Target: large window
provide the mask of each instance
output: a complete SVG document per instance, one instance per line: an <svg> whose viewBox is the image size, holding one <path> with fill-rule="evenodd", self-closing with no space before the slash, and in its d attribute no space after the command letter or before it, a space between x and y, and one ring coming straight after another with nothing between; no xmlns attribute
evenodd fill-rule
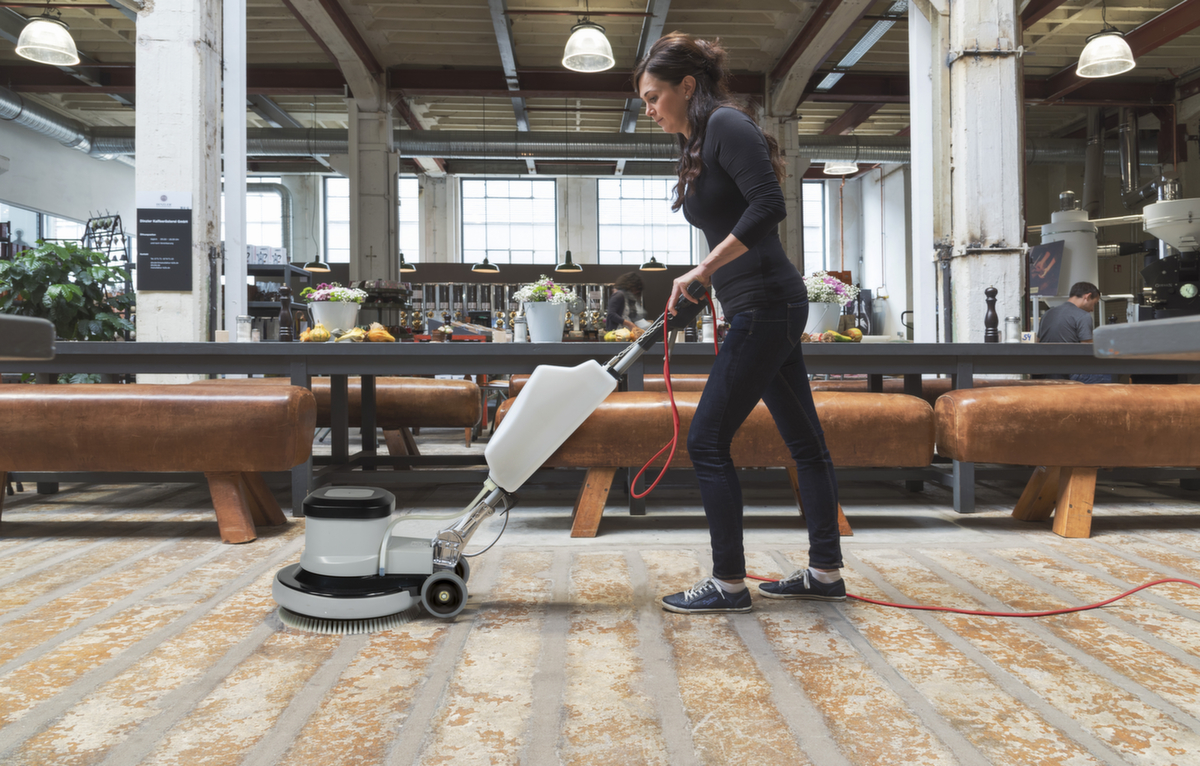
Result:
<svg viewBox="0 0 1200 766"><path fill-rule="evenodd" d="M399 178L398 196L399 200L399 221L398 236L399 248L404 255L406 263L414 263L420 261L420 226L419 181L415 176Z"/></svg>
<svg viewBox="0 0 1200 766"><path fill-rule="evenodd" d="M463 179L461 183L462 235L462 256L465 263L477 263L487 257L492 264L553 264L557 262L556 230L557 222L556 185L554 179L520 180Z"/></svg>
<svg viewBox="0 0 1200 766"><path fill-rule="evenodd" d="M14 251L35 247L37 239L53 241L81 241L86 225L80 222L30 210L0 201L0 222L10 222L9 234Z"/></svg>
<svg viewBox="0 0 1200 766"><path fill-rule="evenodd" d="M325 255L327 263L348 263L350 254L350 198L349 179L341 177L326 177L324 183L325 239Z"/></svg>
<svg viewBox="0 0 1200 766"><path fill-rule="evenodd" d="M598 242L599 264L640 265L653 257L665 265L687 265L692 263L692 239L691 228L680 211L672 213L671 204L675 183L675 179L598 179Z"/></svg>
<svg viewBox="0 0 1200 766"><path fill-rule="evenodd" d="M825 212L825 183L821 181L803 181L802 187L804 258L805 270L809 273L827 268L826 261Z"/></svg>
<svg viewBox="0 0 1200 766"><path fill-rule="evenodd" d="M277 191L255 191L247 190L245 215L246 221L246 238L245 242L248 246L283 247L282 234L282 199ZM281 182L280 177L263 177L251 176L247 178L247 185L269 183L277 184ZM221 237L225 239L225 195L222 191L221 202Z"/></svg>

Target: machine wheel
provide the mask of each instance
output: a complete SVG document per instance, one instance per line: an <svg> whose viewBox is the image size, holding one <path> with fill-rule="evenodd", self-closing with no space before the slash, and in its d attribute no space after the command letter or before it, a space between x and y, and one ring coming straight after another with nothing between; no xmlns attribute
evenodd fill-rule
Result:
<svg viewBox="0 0 1200 766"><path fill-rule="evenodd" d="M465 583L469 582L470 572L470 566L467 559L461 557L455 566L453 572Z"/></svg>
<svg viewBox="0 0 1200 766"><path fill-rule="evenodd" d="M432 575L424 582L421 592L421 604L431 615L445 619L453 618L461 612L466 605L468 593L465 583L458 575L448 571L441 571Z"/></svg>

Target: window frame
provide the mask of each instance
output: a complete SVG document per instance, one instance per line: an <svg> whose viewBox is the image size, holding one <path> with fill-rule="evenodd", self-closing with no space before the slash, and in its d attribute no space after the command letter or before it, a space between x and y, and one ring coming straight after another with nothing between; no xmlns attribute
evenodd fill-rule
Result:
<svg viewBox="0 0 1200 766"><path fill-rule="evenodd" d="M636 264L632 264L619 262L609 263L603 260L602 253L612 251L603 248L601 238L602 226L615 224L602 224L600 210L602 197L600 188L602 181L606 183L637 180L644 181L661 181L666 183L669 195L673 178L665 178L657 176L647 176L643 177L628 177L596 178L596 257L598 265L640 265L649 259L644 255L648 252L653 255L654 251L643 249L642 260ZM688 265L696 263L696 253L694 229L683 216L682 209L671 214L679 216L688 232L687 240L688 246ZM618 196L616 200L620 201L628 199L644 202L654 201L645 197L637 198ZM657 224L641 224L645 229ZM663 201L669 206L671 202L669 197ZM614 225L622 226L627 225L622 223Z"/></svg>
<svg viewBox="0 0 1200 766"><path fill-rule="evenodd" d="M472 264L477 261L467 261L466 250L466 223L464 184L471 181L489 182L494 181L512 181L529 182L537 184L553 184L553 196L554 223L553 239L554 245L550 260L543 263L535 260L530 264L511 263L511 253L513 248L509 247L509 260L504 262L494 261L495 265L529 265L554 267L558 262L559 238L560 234L559 195L561 190L556 177L533 178L526 176L460 176L458 187L458 247L460 263ZM532 222L531 225L545 225ZM512 196L502 199L514 199ZM485 246L484 253L489 252ZM491 197L485 196L485 200Z"/></svg>

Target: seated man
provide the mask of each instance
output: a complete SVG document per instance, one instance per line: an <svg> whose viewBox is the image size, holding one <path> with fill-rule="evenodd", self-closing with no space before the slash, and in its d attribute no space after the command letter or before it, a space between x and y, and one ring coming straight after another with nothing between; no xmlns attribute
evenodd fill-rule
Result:
<svg viewBox="0 0 1200 766"><path fill-rule="evenodd" d="M1037 338L1039 343L1091 343L1093 339L1093 312L1100 298L1100 291L1096 286L1088 282L1077 282L1070 288L1068 301L1052 308L1041 317ZM1084 383L1111 383L1110 374L1085 374L1034 376L1048 378L1067 378Z"/></svg>

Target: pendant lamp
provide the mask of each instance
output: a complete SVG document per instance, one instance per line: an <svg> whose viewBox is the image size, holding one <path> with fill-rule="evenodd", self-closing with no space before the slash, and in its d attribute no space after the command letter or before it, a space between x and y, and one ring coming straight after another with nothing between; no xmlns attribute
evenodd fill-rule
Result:
<svg viewBox="0 0 1200 766"><path fill-rule="evenodd" d="M471 270L476 273L499 273L500 269L495 265L491 264L486 255L483 261L472 265Z"/></svg>
<svg viewBox="0 0 1200 766"><path fill-rule="evenodd" d="M573 262L572 258L571 251L567 250L565 254L565 260L557 265L556 264L555 271L558 272L581 272L583 267Z"/></svg>
<svg viewBox="0 0 1200 766"><path fill-rule="evenodd" d="M24 58L37 62L57 66L72 66L80 63L76 45L68 30L68 25L61 20L61 11L52 11L48 6L41 16L29 21L21 31L16 48L16 53Z"/></svg>
<svg viewBox="0 0 1200 766"><path fill-rule="evenodd" d="M1084 78L1102 78L1117 75L1131 70L1136 66L1131 48L1120 31L1108 24L1106 17L1106 4L1102 4L1102 30L1088 37L1078 62L1076 72L1077 76Z"/></svg>
<svg viewBox="0 0 1200 766"><path fill-rule="evenodd" d="M827 161L824 166L823 173L829 175L846 175L856 173L859 169L857 163L843 160L836 160L832 161Z"/></svg>
<svg viewBox="0 0 1200 766"><path fill-rule="evenodd" d="M327 273L331 271L330 266L326 263L321 261L319 255L317 258L303 265L302 269L309 272L316 273Z"/></svg>
<svg viewBox="0 0 1200 766"><path fill-rule="evenodd" d="M399 270L400 273L413 273L417 271L416 267L412 264L408 264L405 260L403 252L400 253Z"/></svg>
<svg viewBox="0 0 1200 766"><path fill-rule="evenodd" d="M585 18L581 22L572 27L572 33L566 44L562 61L565 67L574 71L588 73L604 71L613 67L615 62L611 46L607 38L603 27Z"/></svg>
<svg viewBox="0 0 1200 766"><path fill-rule="evenodd" d="M649 261L645 262L639 269L641 271L665 271L667 267L664 265L658 262L654 256L652 256Z"/></svg>

